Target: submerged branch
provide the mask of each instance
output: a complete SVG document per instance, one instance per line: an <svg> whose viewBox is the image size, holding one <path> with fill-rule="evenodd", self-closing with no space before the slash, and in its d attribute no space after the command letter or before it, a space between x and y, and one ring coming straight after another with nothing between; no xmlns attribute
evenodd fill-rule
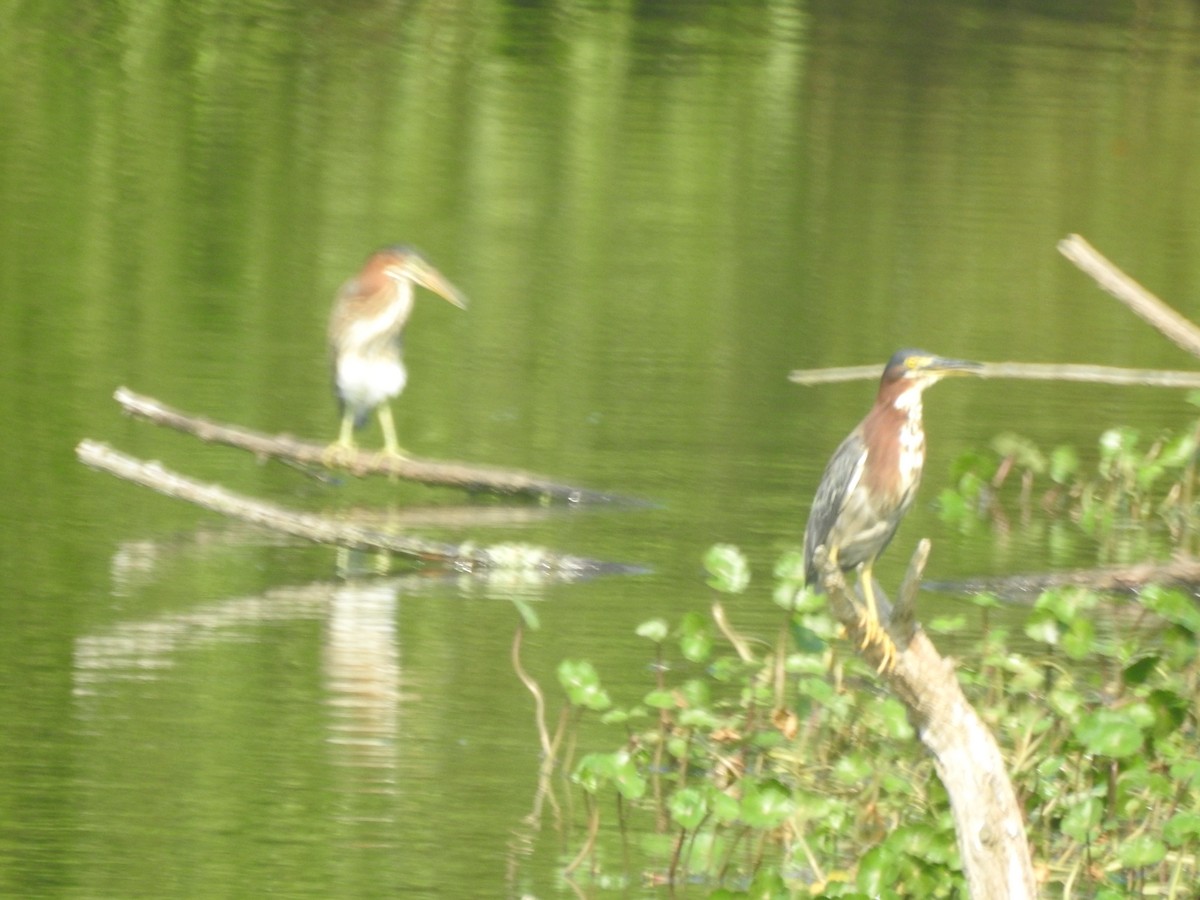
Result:
<svg viewBox="0 0 1200 900"><path fill-rule="evenodd" d="M402 478L429 485L455 487L470 491L509 495L522 495L575 503L635 503L639 501L562 483L524 472L453 462L440 462L409 457L390 457L377 452L347 451L338 453L337 463L354 476L383 475ZM204 441L236 447L265 458L272 457L302 466L325 467L329 464L329 446L300 440L288 435L271 435L242 427L224 424L177 410L151 398L120 386L113 395L127 414L193 435Z"/></svg>
<svg viewBox="0 0 1200 900"><path fill-rule="evenodd" d="M1200 373L1174 370L1134 369L1093 365L1000 362L985 363L976 376L981 378L1077 382L1129 386L1140 386L1200 389ZM789 374L789 381L806 386L857 380L877 380L880 374L880 366L838 367L808 370L795 370Z"/></svg>
<svg viewBox="0 0 1200 900"><path fill-rule="evenodd" d="M899 601L903 621L884 619L898 650L894 667L881 675L892 692L905 704L920 739L933 758L939 776L949 796L964 873L972 900L1032 900L1038 893L1021 809L995 738L964 697L951 662L942 658L927 636L908 615L929 548L924 540L914 555ZM862 641L862 622L858 612L861 601L854 598L838 566L818 557L831 609L857 647ZM861 651L871 664L879 664L883 653L876 643Z"/></svg>
<svg viewBox="0 0 1200 900"><path fill-rule="evenodd" d="M144 461L119 452L102 443L84 439L76 448L77 457L86 465L169 496L184 500L214 512L310 541L365 551L384 551L424 561L433 561L452 565L464 571L494 571L507 570L537 573L549 577L569 579L598 574L634 572L632 568L591 559L557 554L539 547L511 544L486 546L441 543L417 537L394 534L380 529L310 513L300 512L239 495L218 485L205 484L170 471L159 463Z"/></svg>
<svg viewBox="0 0 1200 900"><path fill-rule="evenodd" d="M1195 356L1200 356L1200 328L1180 314L1123 272L1078 234L1071 234L1056 245L1060 253L1097 282L1100 287L1113 296L1183 349Z"/></svg>
<svg viewBox="0 0 1200 900"><path fill-rule="evenodd" d="M929 585L930 589L969 593L986 592L1009 598L1025 595L1035 595L1049 589L1061 587L1081 587L1100 592L1134 592L1151 584L1155 585L1190 588L1200 585L1200 559L1184 557L1161 563L1143 563L1127 566L1077 570L1064 572L1003 576L956 582L945 582Z"/></svg>

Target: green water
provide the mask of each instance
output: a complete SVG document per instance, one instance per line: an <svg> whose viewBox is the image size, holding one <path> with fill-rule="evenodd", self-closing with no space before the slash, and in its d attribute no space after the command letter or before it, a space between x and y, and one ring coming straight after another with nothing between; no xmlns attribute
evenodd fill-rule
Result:
<svg viewBox="0 0 1200 900"><path fill-rule="evenodd" d="M799 543L810 496L828 455L871 403L870 384L799 388L785 380L791 368L882 362L901 345L975 359L1188 367L1191 361L1099 291L1054 251L1057 239L1077 231L1194 320L1200 279L1200 12L1193 3L701 2L661 3L560 2L7 4L0 12L0 395L5 431L0 608L0 895L19 897L176 897L575 896L557 874L577 847L579 814L529 825L539 760L532 701L508 661L521 598L536 606L541 628L525 636L523 663L559 708L553 670L562 657L591 658L623 701L647 687L648 648L631 634L641 620L705 607L701 553L716 540L742 545L760 576L729 613L746 632L775 629L766 576L776 552ZM433 298L420 302L408 333L409 388L395 408L402 441L416 454L522 468L656 501L652 508L595 512L465 507L457 494L373 482L329 484L121 417L110 395L121 384L215 419L326 440L337 432L323 342L331 294L376 245L415 242L473 302L465 314ZM335 551L275 539L82 468L72 450L84 436L280 504L315 510L436 508L422 532L442 540L521 541L649 567L648 575L552 586L403 573L390 580L341 580ZM931 504L955 456L1005 429L1090 450L1103 427L1124 421L1153 434L1193 415L1180 394L1146 390L957 381L935 388L925 405L930 451L923 497L877 572L894 580L917 537L932 536L934 578L1089 565L1096 551L1080 534L1049 534L1044 522L963 536L939 523Z"/></svg>

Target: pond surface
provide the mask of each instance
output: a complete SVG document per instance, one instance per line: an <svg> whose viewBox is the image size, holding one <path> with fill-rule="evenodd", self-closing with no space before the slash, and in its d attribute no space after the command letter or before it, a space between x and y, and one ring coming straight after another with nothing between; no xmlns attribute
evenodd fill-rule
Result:
<svg viewBox="0 0 1200 900"><path fill-rule="evenodd" d="M701 556L714 541L742 546L757 577L728 613L745 633L775 633L769 566L798 543L824 461L872 402L873 384L795 387L790 369L882 362L903 345L974 359L1188 368L1193 361L1104 295L1054 251L1057 239L1077 231L1186 315L1200 318L1200 11L1194 3L688 2L167 3L79 5L50 0L0 10L0 277L0 400L9 429L0 482L4 493L0 655L0 895L36 897L178 897L577 896L560 874L580 842L580 814L531 823L540 757L531 698L509 661L522 601L536 610L540 627L525 633L521 662L559 711L555 669L562 658L590 658L621 703L649 688L649 644L633 635L639 622L707 608ZM524 469L653 501L647 508L562 509L473 503L455 493L375 481L330 483L121 417L110 395L121 384L214 419L326 441L337 433L323 340L331 295L373 247L412 241L472 299L466 313L422 295L407 335L410 386L395 409L403 443L418 455ZM932 579L1095 564L1097 547L1070 527L1034 521L1003 533L943 526L933 505L956 457L1007 430L1092 453L1104 427L1128 423L1150 436L1194 417L1181 392L954 380L927 395L928 460L923 495L876 574L893 584L918 537L933 538ZM258 498L311 511L388 511L439 541L520 542L646 567L642 575L554 585L409 571L374 576L374 561L263 534L81 467L72 449L85 436ZM922 615L967 611L961 598L927 595ZM633 872L625 889L579 888L585 895L652 895Z"/></svg>

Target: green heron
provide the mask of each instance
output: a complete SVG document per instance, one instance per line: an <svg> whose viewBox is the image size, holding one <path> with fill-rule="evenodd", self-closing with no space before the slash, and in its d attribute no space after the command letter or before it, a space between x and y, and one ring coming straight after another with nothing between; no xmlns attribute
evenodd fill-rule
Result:
<svg viewBox="0 0 1200 900"><path fill-rule="evenodd" d="M388 401L402 393L408 376L402 360L402 332L414 306L414 284L427 288L460 308L465 308L467 299L413 248L395 244L372 253L358 274L342 285L335 300L328 329L335 388L342 416L339 437L331 452L347 451L354 448L353 430L364 425L372 409L377 411L388 455L402 455Z"/></svg>
<svg viewBox="0 0 1200 900"><path fill-rule="evenodd" d="M837 449L827 465L815 495L805 534L806 584L819 586L823 583L814 558L818 547L825 546L828 560L845 572L861 567L859 579L868 609L859 613L864 634L862 647L878 642L884 650L880 672L894 664L895 648L880 623L872 577L873 563L887 547L913 500L920 481L924 459L925 439L922 423L922 392L945 376L971 374L982 367L977 363L939 357L915 349L896 352L884 368L874 406Z"/></svg>

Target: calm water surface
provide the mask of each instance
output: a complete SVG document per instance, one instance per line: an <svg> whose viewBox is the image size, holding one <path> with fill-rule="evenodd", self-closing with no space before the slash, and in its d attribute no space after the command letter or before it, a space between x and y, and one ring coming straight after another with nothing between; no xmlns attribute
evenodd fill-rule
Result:
<svg viewBox="0 0 1200 900"><path fill-rule="evenodd" d="M667 3L360 3L344 10L297 3L102 5L14 3L0 12L0 259L0 395L9 438L0 473L4 493L0 652L0 894L7 896L575 896L558 874L578 847L580 814L531 822L539 759L532 700L509 663L521 600L536 609L541 627L524 635L523 664L559 708L554 672L561 658L591 658L621 703L649 687L647 646L632 634L642 620L706 607L700 556L713 541L738 543L757 566L754 587L729 610L747 633L774 633L768 568L779 551L796 546L823 461L871 403L869 383L799 389L785 380L791 368L883 362L900 345L978 358L1186 368L1190 361L1097 290L1053 250L1062 235L1076 230L1194 319L1200 263L1200 12L1193 3L688 2ZM469 505L456 494L383 483L327 483L121 418L110 395L120 383L213 418L325 440L337 429L322 344L330 296L372 247L414 241L473 301L467 312L422 299L408 333L409 388L396 410L403 442L418 454L517 467L653 500L647 509L570 510ZM957 455L1008 429L1090 451L1103 427L1129 422L1151 436L1192 416L1181 395L1154 391L953 381L928 396L930 449L924 494L878 574L894 580L919 535L935 539L930 575L941 578L1094 564L1097 550L1081 535L1036 521L1001 535L983 526L963 535L940 524L932 503ZM372 562L254 532L80 467L72 449L85 436L270 501L311 510L388 510L435 539L527 542L647 567L648 574L573 584L512 583L407 571L375 577ZM960 599L930 596L926 614L962 609Z"/></svg>

